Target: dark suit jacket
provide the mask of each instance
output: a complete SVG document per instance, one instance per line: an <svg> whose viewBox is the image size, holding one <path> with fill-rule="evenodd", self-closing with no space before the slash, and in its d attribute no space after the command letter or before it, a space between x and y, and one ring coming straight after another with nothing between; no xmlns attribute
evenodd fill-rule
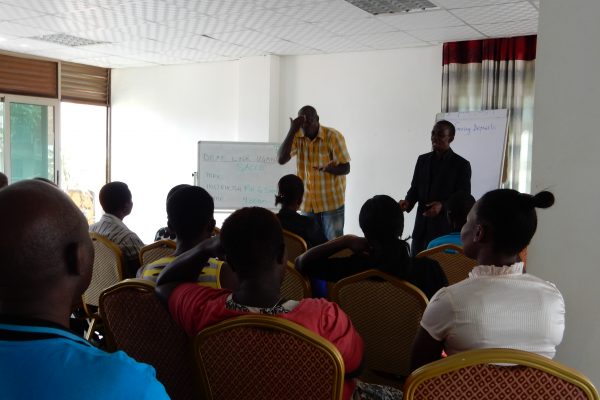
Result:
<svg viewBox="0 0 600 400"><path fill-rule="evenodd" d="M412 256L425 249L428 242L437 237L450 233L451 229L447 220L445 203L451 195L459 191L471 193L471 167L469 162L449 149L444 155L437 175L432 177L430 173L431 163L434 156L433 152L420 155L416 164L411 186L405 198L413 205L418 202L416 219L412 236ZM434 201L441 201L444 207L436 217L426 217L422 215L426 209L425 205Z"/></svg>

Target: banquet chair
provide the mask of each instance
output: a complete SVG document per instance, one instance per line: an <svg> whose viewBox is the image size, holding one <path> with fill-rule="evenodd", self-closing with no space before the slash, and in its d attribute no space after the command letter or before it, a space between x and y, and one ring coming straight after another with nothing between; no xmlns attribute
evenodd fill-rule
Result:
<svg viewBox="0 0 600 400"><path fill-rule="evenodd" d="M298 300L311 297L311 287L309 281L301 274L297 271L294 265L291 261L288 261L285 267L285 274L280 290L280 297L287 300Z"/></svg>
<svg viewBox="0 0 600 400"><path fill-rule="evenodd" d="M350 318L365 342L365 368L361 379L367 382L388 385L401 388L404 380L410 374L410 355L413 342L419 328L422 315L428 303L426 296L422 291L412 284L375 269L371 269L341 280L333 286L332 300L337 303Z"/></svg>
<svg viewBox="0 0 600 400"><path fill-rule="evenodd" d="M175 252L176 248L176 244L173 240L163 239L142 247L139 252L140 266L144 266L150 263L158 260L164 257L170 256Z"/></svg>
<svg viewBox="0 0 600 400"><path fill-rule="evenodd" d="M476 260L471 259L465 255L461 246L450 244L446 244L422 251L415 257L426 257L434 260L438 262L442 268L448 280L448 286L459 282L467 278L469 273L477 264Z"/></svg>
<svg viewBox="0 0 600 400"><path fill-rule="evenodd" d="M273 316L261 315L246 315L226 320L203 330L197 336L194 343L196 359L206 400L250 400L267 399L290 400L302 399L321 400L341 400L344 377L344 366L342 358L336 347L328 341L309 330L290 321Z"/></svg>
<svg viewBox="0 0 600 400"><path fill-rule="evenodd" d="M304 239L298 235L286 230L283 230L283 237L287 252L288 261L294 262L297 257L307 251L307 245Z"/></svg>
<svg viewBox="0 0 600 400"><path fill-rule="evenodd" d="M164 386L170 397L175 400L189 400L202 398L197 382L197 375L191 341L180 327L174 322L166 308L155 294L155 282L139 279L127 279L103 291L99 301L99 311L103 321L108 351L122 350L137 361L152 365L156 371L157 378Z"/></svg>
<svg viewBox="0 0 600 400"><path fill-rule="evenodd" d="M524 400L533 399L553 399L570 400L599 399L598 392L588 378L577 371L540 355L519 350L493 348L495 349L479 349L459 353L423 366L413 372L407 380L404 389L404 400L436 399L441 400L468 400L472 399L485 400L518 399Z"/></svg>
<svg viewBox="0 0 600 400"><path fill-rule="evenodd" d="M82 304L86 317L91 321L88 330L85 335L85 339L89 340L94 332L98 329L101 322L97 312L101 292L112 285L117 283L123 279L124 273L124 262L121 250L118 246L103 236L95 233L89 233L94 249L94 258L91 281L88 287L82 296Z"/></svg>

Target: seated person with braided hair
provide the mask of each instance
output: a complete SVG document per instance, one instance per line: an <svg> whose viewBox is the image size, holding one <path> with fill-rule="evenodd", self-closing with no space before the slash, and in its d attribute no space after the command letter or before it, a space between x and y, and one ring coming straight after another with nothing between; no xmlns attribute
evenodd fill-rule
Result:
<svg viewBox="0 0 600 400"><path fill-rule="evenodd" d="M537 217L535 208L549 208L554 202L554 196L549 192L543 191L533 196L510 189L498 189L486 193L472 208L462 229L461 234L465 254L479 262L465 280L440 290L430 301L421 320L421 327L414 342L412 354L412 365L413 369L440 358L443 350L449 355L480 348L510 348L532 352L551 358L555 356L555 348L562 340L565 324L565 304L561 294L555 285L532 275L523 272L523 263L518 261L518 253L529 244L537 228Z"/></svg>
<svg viewBox="0 0 600 400"><path fill-rule="evenodd" d="M448 284L446 277L439 265L436 261L425 258L410 258L408 243L399 238L403 234L404 220L403 212L398 203L388 195L377 195L365 202L360 210L359 223L364 234L364 238L353 235L345 235L310 249L296 259L296 268L302 273L309 277L334 282L371 268L375 268L409 282L420 288L429 299L442 287ZM350 249L355 254L345 257L329 258L333 255L345 249Z"/></svg>
<svg viewBox="0 0 600 400"><path fill-rule="evenodd" d="M301 179L297 175L289 174L281 178L278 183L278 193L275 197L275 205L281 204L281 210L276 214L282 226L282 228L303 238L309 248L323 243L327 241L321 229L314 219L299 214L298 211L303 200L304 190L304 185Z"/></svg>

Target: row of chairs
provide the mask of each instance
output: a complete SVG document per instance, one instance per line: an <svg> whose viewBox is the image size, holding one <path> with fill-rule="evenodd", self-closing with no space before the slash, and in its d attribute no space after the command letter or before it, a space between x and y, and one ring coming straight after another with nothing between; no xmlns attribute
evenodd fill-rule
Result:
<svg viewBox="0 0 600 400"><path fill-rule="evenodd" d="M308 330L291 322L273 316L251 315L234 318L215 325L200 332L191 343L183 331L170 319L167 311L154 294L154 283L142 280L126 280L104 291L100 298L100 313L104 319L109 350L121 349L137 360L154 365L157 375L172 399L293 399L308 398L318 400L341 399L344 376L344 365L338 350L332 344ZM551 398L570 399L599 399L597 391L588 379L580 373L561 364L538 355L511 349L485 349L461 353L422 367L411 374L403 386L404 399L504 399L508 398L531 399Z"/></svg>
<svg viewBox="0 0 600 400"><path fill-rule="evenodd" d="M369 382L401 387L404 379L409 374L410 348L419 327L420 319L427 305L427 299L419 289L409 283L375 270L370 270L341 281L331 289L331 299L339 304L349 316L365 341L367 358L362 379ZM94 274L90 287L84 295L84 304L92 324L85 337L89 339L94 331L99 329L101 319L96 311L102 290L122 280L122 272L119 249L100 235L91 234L96 251ZM293 260L307 249L303 238L286 231L284 236L288 250L288 263L281 290L281 296L289 299L300 300L311 295L310 282L294 269ZM465 278L473 264L469 258L465 263L460 248L446 246L435 252L429 251L425 254L437 260L443 265L460 270L460 274L447 272L448 276ZM140 253L140 260L143 265L172 254L175 248L175 242L163 240L144 247ZM453 253L443 251L450 247ZM223 279L219 276L219 286Z"/></svg>

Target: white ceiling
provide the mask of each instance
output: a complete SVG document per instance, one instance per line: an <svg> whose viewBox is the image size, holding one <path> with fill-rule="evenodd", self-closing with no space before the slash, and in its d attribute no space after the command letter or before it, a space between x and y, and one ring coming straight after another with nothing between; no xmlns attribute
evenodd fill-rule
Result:
<svg viewBox="0 0 600 400"><path fill-rule="evenodd" d="M433 45L448 41L533 34L537 32L539 0L429 0L439 7L432 10L390 15L374 16L342 0L0 0L0 50L22 53L61 60L113 68L180 64L229 60L268 54L285 55L299 55L378 50ZM31 37L63 33L106 43L72 47L36 40Z"/></svg>

